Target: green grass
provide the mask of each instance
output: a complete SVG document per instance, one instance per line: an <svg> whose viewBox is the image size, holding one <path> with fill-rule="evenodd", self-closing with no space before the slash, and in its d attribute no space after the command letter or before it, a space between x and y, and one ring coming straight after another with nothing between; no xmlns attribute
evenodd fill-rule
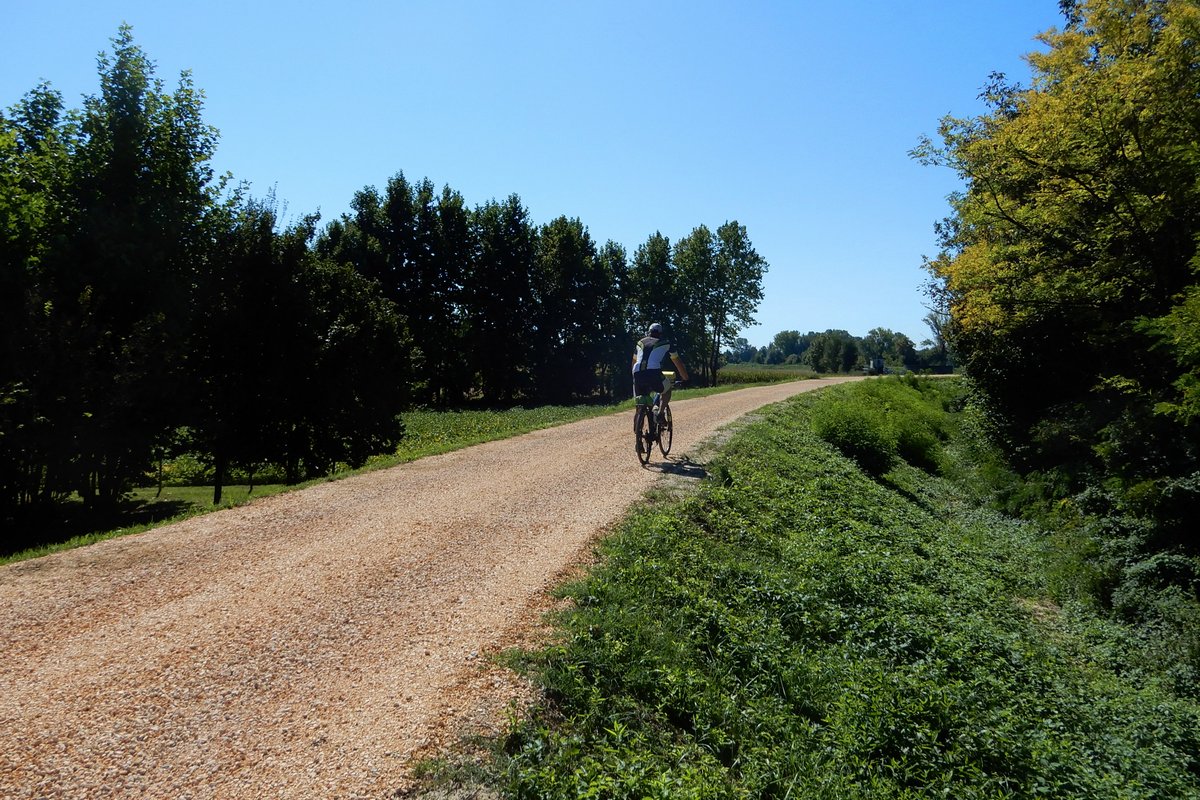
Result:
<svg viewBox="0 0 1200 800"><path fill-rule="evenodd" d="M1042 530L989 510L968 483L980 448L954 398L955 382L886 382L830 389L776 406L733 438L697 495L639 510L602 546L599 567L562 591L573 603L558 619L556 642L542 650L510 657L544 687L547 703L511 728L492 779L508 796L522 798L1036 798L1167 798L1200 796L1200 704L1167 690L1159 675L1119 661L1119 643L1140 633L1094 616L1086 605L1051 596L1055 559ZM885 402L890 429L927 429L932 439L916 467L899 452L875 477L815 430L812 414L833 397L877 410Z"/></svg>
<svg viewBox="0 0 1200 800"><path fill-rule="evenodd" d="M341 479L361 472L388 467L426 457L584 419L632 409L632 399L615 405L551 406L497 410L448 411L413 411L402 414L407 433L394 453L371 458L365 466L356 470L343 466L330 475L291 486L275 483L255 484L252 493L246 485L225 485L221 508L233 507L273 494L301 489L324 481ZM166 485L158 498L156 487L138 487L116 511L115 517L90 518L79 499L63 503L57 510L59 519L49 523L54 533L43 536L49 543L0 556L0 564L25 560L147 530L218 509L211 504L213 486L201 484L184 486ZM754 384L750 381L698 389L676 389L673 399L677 400L746 388ZM185 458L188 473L203 472L194 459ZM168 463L166 473L175 472Z"/></svg>

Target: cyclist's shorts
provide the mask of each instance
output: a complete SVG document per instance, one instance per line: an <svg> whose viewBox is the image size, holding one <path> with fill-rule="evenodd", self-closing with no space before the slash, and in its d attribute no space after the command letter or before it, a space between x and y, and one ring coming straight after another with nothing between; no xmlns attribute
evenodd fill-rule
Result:
<svg viewBox="0 0 1200 800"><path fill-rule="evenodd" d="M664 389L662 370L644 370L633 373L634 381L634 395L642 395L651 392L662 392Z"/></svg>

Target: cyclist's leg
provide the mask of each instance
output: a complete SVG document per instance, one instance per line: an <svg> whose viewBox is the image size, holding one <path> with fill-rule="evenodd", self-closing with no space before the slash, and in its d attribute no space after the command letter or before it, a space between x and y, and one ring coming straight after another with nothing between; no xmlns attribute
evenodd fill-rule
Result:
<svg viewBox="0 0 1200 800"><path fill-rule="evenodd" d="M654 432L656 419L651 411L654 392L658 391L658 375L648 371L633 372L635 403L646 405L646 415L649 419L650 432Z"/></svg>

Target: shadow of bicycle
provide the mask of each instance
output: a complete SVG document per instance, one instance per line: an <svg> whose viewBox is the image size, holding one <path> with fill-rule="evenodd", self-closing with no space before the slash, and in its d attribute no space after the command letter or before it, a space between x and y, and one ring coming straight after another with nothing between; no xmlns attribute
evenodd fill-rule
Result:
<svg viewBox="0 0 1200 800"><path fill-rule="evenodd" d="M668 456L664 461L652 461L644 466L645 469L656 471L666 474L688 479L700 480L706 477L708 473L704 465L694 461L686 456Z"/></svg>

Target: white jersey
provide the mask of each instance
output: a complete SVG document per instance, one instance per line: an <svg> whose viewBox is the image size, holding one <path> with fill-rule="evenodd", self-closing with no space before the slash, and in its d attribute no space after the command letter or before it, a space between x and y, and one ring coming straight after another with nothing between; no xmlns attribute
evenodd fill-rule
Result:
<svg viewBox="0 0 1200 800"><path fill-rule="evenodd" d="M670 355L672 344L669 340L652 337L645 337L637 343L632 370L635 373L647 370L662 370Z"/></svg>

